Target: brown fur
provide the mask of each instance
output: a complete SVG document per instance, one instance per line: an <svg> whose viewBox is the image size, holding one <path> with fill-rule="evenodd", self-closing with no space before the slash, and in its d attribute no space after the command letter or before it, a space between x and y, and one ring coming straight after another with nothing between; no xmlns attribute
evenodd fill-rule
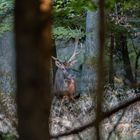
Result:
<svg viewBox="0 0 140 140"><path fill-rule="evenodd" d="M54 85L53 90L54 94L58 97L62 97L62 99L65 95L66 99L67 97L69 101L72 100L70 101L74 101L74 95L76 90L76 86L75 81L74 79L65 79L65 76L62 70L58 68L57 72L56 72Z"/></svg>
<svg viewBox="0 0 140 140"><path fill-rule="evenodd" d="M73 79L71 79L67 81L67 95L69 99L70 100L74 101L74 95L76 91L76 87L75 80Z"/></svg>

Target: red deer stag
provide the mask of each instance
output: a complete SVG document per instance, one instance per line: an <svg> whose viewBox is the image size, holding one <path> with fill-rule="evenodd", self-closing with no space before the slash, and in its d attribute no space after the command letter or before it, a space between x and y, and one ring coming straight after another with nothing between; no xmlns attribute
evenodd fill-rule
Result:
<svg viewBox="0 0 140 140"><path fill-rule="evenodd" d="M55 64L58 68L55 75L55 78L53 90L54 94L58 97L62 97L62 99L66 99L70 101L74 101L74 98L76 90L76 84L74 76L73 76L69 73L69 69L71 69L71 67L75 64L76 60L75 61L75 56L80 53L80 52L81 51L77 52L78 42L78 40L75 41L75 46L74 51L72 55L69 59L68 61L64 61L64 62L59 59L52 56L52 58L55 62Z"/></svg>

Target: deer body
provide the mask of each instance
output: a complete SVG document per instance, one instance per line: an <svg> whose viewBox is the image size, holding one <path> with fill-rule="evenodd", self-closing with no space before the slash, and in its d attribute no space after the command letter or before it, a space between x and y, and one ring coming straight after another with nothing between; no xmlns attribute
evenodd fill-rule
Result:
<svg viewBox="0 0 140 140"><path fill-rule="evenodd" d="M69 101L74 101L74 96L76 92L76 84L74 79L69 79L67 82L67 87L66 96L67 96Z"/></svg>
<svg viewBox="0 0 140 140"><path fill-rule="evenodd" d="M64 74L62 70L58 68L58 69L55 76L55 81L53 89L54 93L57 97L61 97L65 96L68 100L74 100L74 96L76 91L76 83L74 78L67 78L71 76L68 76L70 75Z"/></svg>
<svg viewBox="0 0 140 140"><path fill-rule="evenodd" d="M75 64L76 60L75 61L75 56L80 53L80 52L81 51L77 52L78 40L76 40L75 47L74 51L72 55L68 61L62 61L57 58L56 58L52 56L52 58L55 62L55 64L58 68L56 72L54 86L54 94L59 97L65 98L65 97L70 101L74 101L74 97L76 92L76 85L75 78L70 74L68 70L72 68L71 67Z"/></svg>

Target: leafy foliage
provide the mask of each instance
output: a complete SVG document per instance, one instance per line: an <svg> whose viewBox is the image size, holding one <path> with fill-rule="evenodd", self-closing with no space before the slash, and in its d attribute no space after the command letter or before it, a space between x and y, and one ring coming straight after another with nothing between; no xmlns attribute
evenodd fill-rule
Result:
<svg viewBox="0 0 140 140"><path fill-rule="evenodd" d="M84 37L84 34L81 30L77 29L73 29L61 27L57 27L55 28L54 28L53 32L55 40L56 39L66 39L77 38L82 39L80 38Z"/></svg>
<svg viewBox="0 0 140 140"><path fill-rule="evenodd" d="M84 0L77 1L73 0L56 0L58 1L54 1L53 12L54 23L54 27L58 29L53 29L56 30L55 33L59 33L57 32L60 31L60 36L59 38L62 38L62 34L66 35L66 38L72 38L77 37L77 35L81 37L84 34L81 34L81 31L85 32L85 17L87 9L95 10L96 8L96 4L91 0L84 1ZM57 34L54 36L58 38L58 35L59 34ZM62 31L60 30L61 28L62 30ZM70 35L69 37L67 36ZM63 37L65 37L64 35Z"/></svg>
<svg viewBox="0 0 140 140"><path fill-rule="evenodd" d="M7 31L11 31L13 28L13 9L14 5L13 7L14 3L14 0L1 0L0 7L0 36L5 32Z"/></svg>
<svg viewBox="0 0 140 140"><path fill-rule="evenodd" d="M16 136L10 133L6 133L8 134L3 134L2 137L4 140L15 140L16 138Z"/></svg>
<svg viewBox="0 0 140 140"><path fill-rule="evenodd" d="M85 32L85 16L88 9L92 10L96 10L98 6L96 2L94 2L91 0L84 1L84 0L77 1L73 0L56 0L58 1L54 1L53 8L54 27L56 28L63 27L68 29L66 30L73 29L79 29ZM109 23L110 29L108 30L112 30L116 32L127 32L127 29L123 26L122 25L124 24L126 17L122 15L122 10L124 14L125 14L133 16L138 16L139 10L140 5L138 0L135 1L131 0L123 0L125 1L119 0L107 0L106 2L105 0L105 5L106 11L107 13L115 15L119 13L121 15L117 18L119 18L117 21L115 17L115 21ZM118 22L122 24L115 24L115 22ZM60 38L62 38L62 34L60 32ZM55 35L58 39L58 35L59 34ZM126 24L129 21L126 21L125 26ZM65 31L61 30L63 31L61 32L67 32ZM57 29L56 29L57 31L59 30ZM69 32L71 32L70 30ZM120 19L121 18L121 21Z"/></svg>
<svg viewBox="0 0 140 140"><path fill-rule="evenodd" d="M0 7L0 17L4 15L6 15L4 14L8 11L6 10L13 10L14 5L13 7L14 0L1 0Z"/></svg>
<svg viewBox="0 0 140 140"><path fill-rule="evenodd" d="M0 27L0 36L2 36L4 32L11 31L13 28L13 24L11 23L4 23L2 24L1 22Z"/></svg>

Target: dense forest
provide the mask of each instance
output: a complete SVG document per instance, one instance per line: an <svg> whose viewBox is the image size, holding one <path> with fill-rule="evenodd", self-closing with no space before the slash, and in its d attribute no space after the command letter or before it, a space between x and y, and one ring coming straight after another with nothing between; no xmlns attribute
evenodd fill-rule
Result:
<svg viewBox="0 0 140 140"><path fill-rule="evenodd" d="M90 0L85 1L81 0L77 1L73 0L42 0L38 1L32 0L1 0L0 3L0 140L47 140L51 139L68 140L140 140L140 46L140 4L139 0L100 0L96 1Z"/></svg>

